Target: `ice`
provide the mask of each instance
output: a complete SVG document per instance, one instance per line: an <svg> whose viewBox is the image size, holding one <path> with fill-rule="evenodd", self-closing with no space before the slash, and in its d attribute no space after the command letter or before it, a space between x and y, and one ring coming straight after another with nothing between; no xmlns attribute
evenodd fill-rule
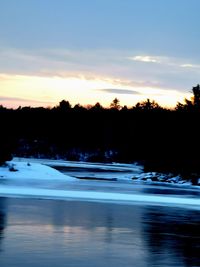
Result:
<svg viewBox="0 0 200 267"><path fill-rule="evenodd" d="M101 163L81 162L71 161L57 160L41 159L37 159L29 158L31 159L23 158L14 158L14 161L17 162L25 161L29 160L31 162L37 163L41 163L50 166L70 167L79 168L83 168L92 169L97 168L102 170L117 171L129 171L133 172L134 171L140 173L143 171L143 167L140 165L136 164L132 164L112 163Z"/></svg>
<svg viewBox="0 0 200 267"><path fill-rule="evenodd" d="M25 188L12 187L8 188L3 186L0 190L0 195L8 197L22 197L44 199L78 200L85 201L106 202L131 204L142 203L140 204L171 206L180 206L197 209L200 209L200 199L195 198L175 197L163 196L159 196L139 194L134 194L112 193L103 192L81 191L75 191L59 190L41 189L29 188L23 187Z"/></svg>

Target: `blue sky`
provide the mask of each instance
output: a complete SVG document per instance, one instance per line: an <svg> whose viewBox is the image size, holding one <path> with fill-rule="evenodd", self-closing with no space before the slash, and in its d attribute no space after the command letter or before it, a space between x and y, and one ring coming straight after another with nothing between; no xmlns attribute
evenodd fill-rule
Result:
<svg viewBox="0 0 200 267"><path fill-rule="evenodd" d="M92 104L99 101L106 105L115 97L119 97L123 104L132 105L136 102L148 98L154 99L165 105L173 105L178 101L187 97L191 88L199 82L200 66L200 56L199 52L200 42L199 20L200 0L194 0L45 0L0 0L0 100L3 104L16 106L20 104L29 103L35 105L42 103L52 105L63 98L67 99L73 103ZM50 87L52 83L55 87L56 92ZM62 90L58 88L61 84Z"/></svg>

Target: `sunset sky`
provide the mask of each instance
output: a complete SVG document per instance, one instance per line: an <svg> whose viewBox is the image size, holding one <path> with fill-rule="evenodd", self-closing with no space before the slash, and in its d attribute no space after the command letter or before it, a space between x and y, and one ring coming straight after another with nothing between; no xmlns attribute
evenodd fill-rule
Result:
<svg viewBox="0 0 200 267"><path fill-rule="evenodd" d="M120 99L122 105L132 106L137 102L148 98L153 99L163 106L175 106L178 100L182 102L185 97L190 97L192 87L200 82L200 39L199 20L200 0L195 0L0 0L0 104L8 107L29 106L55 106L63 99L69 100L72 105L77 103L84 104L94 104L98 101L106 107L116 97Z"/></svg>

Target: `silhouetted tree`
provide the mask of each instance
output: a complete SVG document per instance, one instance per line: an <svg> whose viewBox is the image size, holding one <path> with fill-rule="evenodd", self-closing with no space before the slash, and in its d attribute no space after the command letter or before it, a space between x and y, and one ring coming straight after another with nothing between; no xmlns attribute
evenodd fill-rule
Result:
<svg viewBox="0 0 200 267"><path fill-rule="evenodd" d="M125 111L124 112L128 111L128 108L125 104L121 109L121 111Z"/></svg>
<svg viewBox="0 0 200 267"><path fill-rule="evenodd" d="M63 111L69 111L67 110L71 109L71 104L68 102L70 101L62 100L59 104L58 108Z"/></svg>
<svg viewBox="0 0 200 267"><path fill-rule="evenodd" d="M193 96L192 101L193 99L193 105L196 107L200 108L200 85L199 84L195 87L193 87L192 92L193 92Z"/></svg>
<svg viewBox="0 0 200 267"><path fill-rule="evenodd" d="M2 105L0 105L0 110L7 110L5 109L7 108Z"/></svg>
<svg viewBox="0 0 200 267"><path fill-rule="evenodd" d="M137 103L134 108L138 110L144 110L148 111L150 110L161 109L160 105L153 100L152 102L150 99L145 100L147 101L139 102Z"/></svg>
<svg viewBox="0 0 200 267"><path fill-rule="evenodd" d="M200 86L198 83L197 86L193 87L192 90L193 95L190 100L185 98L185 103L183 104L179 102L177 104L175 109L178 110L199 110L200 112Z"/></svg>
<svg viewBox="0 0 200 267"><path fill-rule="evenodd" d="M92 105L91 110L96 111L102 111L104 109L102 105L98 102L93 106Z"/></svg>
<svg viewBox="0 0 200 267"><path fill-rule="evenodd" d="M87 109L78 103L78 104L75 105L73 109L75 111L86 111Z"/></svg>
<svg viewBox="0 0 200 267"><path fill-rule="evenodd" d="M117 98L115 98L110 105L110 107L111 109L120 110L121 107L119 103L120 103L120 100Z"/></svg>

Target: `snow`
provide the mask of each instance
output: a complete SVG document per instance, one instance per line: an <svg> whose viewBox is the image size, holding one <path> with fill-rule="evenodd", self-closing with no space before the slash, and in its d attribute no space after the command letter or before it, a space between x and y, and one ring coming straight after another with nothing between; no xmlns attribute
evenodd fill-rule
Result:
<svg viewBox="0 0 200 267"><path fill-rule="evenodd" d="M175 184L181 186L191 186L192 184L191 180L184 180L180 175L174 176L171 174L166 174L151 172L147 172L149 173L142 173L134 175L132 178L135 182L145 182L155 184ZM199 185L200 183L200 178L198 183Z"/></svg>
<svg viewBox="0 0 200 267"><path fill-rule="evenodd" d="M41 163L51 167L54 167L62 170L67 175L82 179L91 179L106 180L110 181L114 180L121 181L131 181L132 177L135 175L141 174L143 171L143 166L136 164L131 164L101 163L81 162L71 161L57 160L41 159L37 159L29 158L31 159L21 158L14 158L14 160L20 162L25 160L30 162L37 163Z"/></svg>
<svg viewBox="0 0 200 267"><path fill-rule="evenodd" d="M197 188L183 183L180 176L170 178L170 184L165 185L164 181L170 177L162 176L158 177L156 173L142 173L140 166L135 165L115 164L77 163L55 161L27 159L14 159L4 167L0 167L0 196L13 197L23 197L49 199L76 200L86 201L109 202L128 204L135 204L135 203L155 205L182 206L191 208L200 209L200 198L198 198L199 192ZM123 180L115 182L107 181L102 181L80 180L71 176L66 174L60 172L45 164L53 166L68 166L78 170L73 173L78 173L90 175L90 177L96 176L104 178L107 177L112 177L113 173ZM98 172L99 168L106 171L102 173ZM171 193L165 194L166 189ZM169 189L169 186L174 186L174 188ZM136 183L140 184L139 189ZM159 187L158 184L163 186L163 188ZM196 192L192 192L192 190L197 190ZM152 179L156 178L156 182ZM134 175L135 180L132 179ZM183 187L185 191L183 194Z"/></svg>
<svg viewBox="0 0 200 267"><path fill-rule="evenodd" d="M49 180L62 180L73 181L76 179L75 178L65 175L58 171L50 167L43 165L39 163L32 163L26 162L28 161L22 162L11 161L7 163L8 165L4 167L0 167L0 178L7 179L16 179L14 180L21 179L26 179L31 180L29 179ZM12 168L16 171L10 171L9 168Z"/></svg>
<svg viewBox="0 0 200 267"><path fill-rule="evenodd" d="M129 182L139 183L146 184L144 183L151 184L174 184L180 186L192 186L192 182L188 180L184 180L180 175L174 176L171 174L165 174L153 172L143 172L143 167L137 164L109 163L98 163L84 162L68 161L60 160L40 159L28 158L30 159L24 158L14 158L14 161L17 162L28 161L32 163L41 163L51 167L62 167L66 169L65 174L68 174L70 176L82 179L86 178L91 180L95 178L99 180L105 180L112 181L114 178L116 181ZM69 168L73 168L73 171L69 171ZM198 183L200 186L200 178Z"/></svg>

